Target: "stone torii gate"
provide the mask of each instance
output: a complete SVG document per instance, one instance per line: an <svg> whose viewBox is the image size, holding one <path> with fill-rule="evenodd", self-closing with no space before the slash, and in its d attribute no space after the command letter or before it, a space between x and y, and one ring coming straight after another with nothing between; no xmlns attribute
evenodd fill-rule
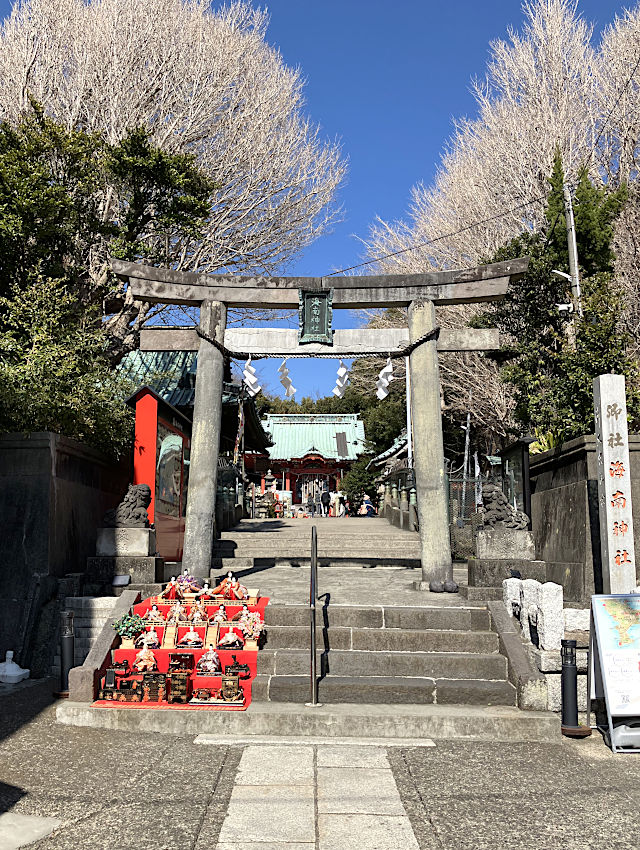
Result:
<svg viewBox="0 0 640 850"><path fill-rule="evenodd" d="M117 275L127 278L133 299L154 303L200 306L200 329L143 329L140 347L147 350L198 350L190 472L183 563L195 575L208 575L214 538L215 504L223 374L223 347L232 351L289 356L313 353L330 354L337 359L356 353L389 354L436 331L435 306L487 302L504 298L510 283L527 272L527 257L468 269L400 275L310 278L306 277L250 277L180 272L112 259L112 268ZM409 359L414 441L414 460L421 547L422 581L415 584L426 591L432 582L440 584L453 579L443 447L438 351L488 351L500 347L497 330L443 330L412 349ZM332 344L313 343L300 345L297 330L252 328L226 330L227 307L299 308L301 292L332 293L333 308L408 307L408 329L374 329L334 330Z"/></svg>

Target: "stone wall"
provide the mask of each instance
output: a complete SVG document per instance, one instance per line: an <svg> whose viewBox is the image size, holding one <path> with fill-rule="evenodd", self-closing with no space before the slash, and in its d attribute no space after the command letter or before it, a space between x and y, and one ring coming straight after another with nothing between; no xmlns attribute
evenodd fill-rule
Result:
<svg viewBox="0 0 640 850"><path fill-rule="evenodd" d="M575 639L577 643L578 695L578 710L584 713L587 709L587 681L590 609L564 608L563 589L560 585L550 582L542 583L534 580L510 578L503 582L503 601L507 612L518 625L524 646L532 662L545 678L547 691L547 710L561 712L561 642L563 638Z"/></svg>
<svg viewBox="0 0 640 850"><path fill-rule="evenodd" d="M576 605L587 605L592 594L602 592L602 579L597 487L597 465L595 435L575 439L556 449L530 457L532 527L537 558L546 562L546 578L563 586L565 599ZM640 434L629 437L635 542L636 551L640 551Z"/></svg>
<svg viewBox="0 0 640 850"><path fill-rule="evenodd" d="M15 649L17 662L37 675L48 675L56 648L59 613L65 596L80 595L87 557L95 553L96 531L106 510L115 506L125 491L130 477L129 460L116 465L97 452L75 441L47 432L24 435L0 435L0 512L3 528L3 557L0 569L0 658L7 649Z"/></svg>

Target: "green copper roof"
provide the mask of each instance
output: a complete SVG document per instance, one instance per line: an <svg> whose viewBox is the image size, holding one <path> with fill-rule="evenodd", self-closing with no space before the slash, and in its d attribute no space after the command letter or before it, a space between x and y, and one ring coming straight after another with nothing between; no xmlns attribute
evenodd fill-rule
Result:
<svg viewBox="0 0 640 850"><path fill-rule="evenodd" d="M355 460L363 452L365 436L363 423L356 414L267 414L262 423L266 431L270 432L274 445L268 451L270 458L277 460L299 459L311 454L321 455L325 459Z"/></svg>
<svg viewBox="0 0 640 850"><path fill-rule="evenodd" d="M192 406L194 401L197 352L187 351L145 351L135 350L127 354L120 363L118 369L123 376L130 380L135 388L145 385L149 386L170 404L176 407Z"/></svg>
<svg viewBox="0 0 640 850"><path fill-rule="evenodd" d="M197 352L181 351L145 351L135 350L126 355L121 362L118 368L122 375L131 381L133 390L147 385L173 407L182 408L190 418L193 413L188 409L194 406ZM240 386L224 382L222 397L222 445L225 450L232 450L237 431ZM256 408L254 400L245 398L244 405L246 427L245 432L245 449L263 451L272 444L269 435L264 432Z"/></svg>
<svg viewBox="0 0 640 850"><path fill-rule="evenodd" d="M406 447L408 442L407 437L407 431L405 427L395 439L389 448L371 460L367 466L367 470L373 465L380 465L387 459L392 457Z"/></svg>

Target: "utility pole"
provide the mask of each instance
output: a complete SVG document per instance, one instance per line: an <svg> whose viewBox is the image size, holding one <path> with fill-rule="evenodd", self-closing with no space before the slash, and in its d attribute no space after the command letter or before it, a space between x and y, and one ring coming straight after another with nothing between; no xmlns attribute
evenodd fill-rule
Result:
<svg viewBox="0 0 640 850"><path fill-rule="evenodd" d="M581 294L578 261L576 235L571 194L568 183L563 183L563 191L568 244L569 263L571 279L572 298L575 311L581 318L583 314L581 299Z"/></svg>
<svg viewBox="0 0 640 850"><path fill-rule="evenodd" d="M464 517L466 506L466 492L468 476L468 472L470 445L470 429L471 413L469 408L467 415L466 422L466 427L463 426L466 432L465 441L463 472L463 483L461 505L461 513L459 523L461 528L464 524ZM469 393L469 407L470 409L472 398L472 390Z"/></svg>
<svg viewBox="0 0 640 850"><path fill-rule="evenodd" d="M407 446L408 458L407 462L409 470L413 468L413 451L412 428L411 399L411 379L409 357L405 357L405 364L406 398L406 416L407 438Z"/></svg>

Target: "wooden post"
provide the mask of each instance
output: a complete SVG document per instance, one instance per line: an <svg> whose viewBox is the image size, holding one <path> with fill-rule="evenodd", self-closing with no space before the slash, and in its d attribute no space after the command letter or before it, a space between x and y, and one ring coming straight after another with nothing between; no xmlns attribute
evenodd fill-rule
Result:
<svg viewBox="0 0 640 850"><path fill-rule="evenodd" d="M435 339L421 344L410 355L415 480L416 484L421 548L422 581L416 583L417 589L443 591L445 582L450 583L447 588L458 589L453 583L453 574L448 519L448 509L445 476L437 343ZM413 301L408 310L410 341L416 340L435 328L435 309L432 301Z"/></svg>
<svg viewBox="0 0 640 850"><path fill-rule="evenodd" d="M194 575L208 578L214 541L217 474L222 408L222 391L224 367L222 353L211 343L201 338L198 354L192 434L189 484L184 545L183 564ZM226 324L226 306L221 302L203 301L200 310L200 327L202 332L222 343Z"/></svg>

